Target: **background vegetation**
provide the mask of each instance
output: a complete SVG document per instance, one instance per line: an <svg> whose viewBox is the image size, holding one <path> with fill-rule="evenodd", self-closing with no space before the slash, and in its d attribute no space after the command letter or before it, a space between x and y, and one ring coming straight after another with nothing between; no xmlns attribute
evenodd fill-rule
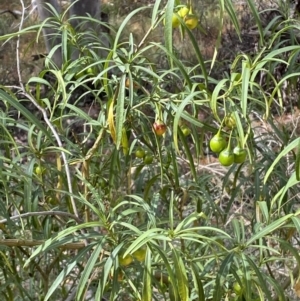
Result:
<svg viewBox="0 0 300 301"><path fill-rule="evenodd" d="M9 81L3 81L0 90L0 129L1 133L0 204L0 292L5 300L277 300L296 300L300 294L299 269L299 149L298 105L299 73L299 26L297 5L283 1L261 3L248 0L242 5L228 0L214 1L204 9L198 7L194 1L156 1L149 5L137 6L123 14L122 21L117 23L118 10L106 8L110 13L110 48L106 49L95 33L82 34L73 30L62 16L55 16L48 24L61 30L65 64L60 68L51 63L51 53L28 72L23 71L24 59L37 54L35 38L41 34L40 27L23 15L17 29L11 15L1 15L2 41L16 52L15 77ZM186 4L199 22L195 29L188 28L186 15L178 18ZM77 48L81 56L73 62L70 58L70 49ZM142 19L144 28L135 24ZM99 57L99 50L107 55ZM200 44L209 39L211 44Z"/></svg>

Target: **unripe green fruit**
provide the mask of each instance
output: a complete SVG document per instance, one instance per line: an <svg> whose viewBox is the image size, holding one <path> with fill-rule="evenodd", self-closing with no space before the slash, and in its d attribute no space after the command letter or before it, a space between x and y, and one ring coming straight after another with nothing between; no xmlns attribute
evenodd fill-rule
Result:
<svg viewBox="0 0 300 301"><path fill-rule="evenodd" d="M225 117L225 124L227 128L232 129L236 127L236 121L234 116L232 115L234 114L230 114L230 115Z"/></svg>
<svg viewBox="0 0 300 301"><path fill-rule="evenodd" d="M90 67L86 70L86 74L93 75L94 74L93 69L94 68Z"/></svg>
<svg viewBox="0 0 300 301"><path fill-rule="evenodd" d="M229 166L233 164L234 162L234 153L229 149L228 148L224 149L221 153L220 151L219 158L219 162L224 166Z"/></svg>
<svg viewBox="0 0 300 301"><path fill-rule="evenodd" d="M135 153L135 156L138 158L142 158L140 159L144 158L145 154L145 151L140 147L138 147Z"/></svg>
<svg viewBox="0 0 300 301"><path fill-rule="evenodd" d="M218 133L214 136L213 136L209 143L210 147L210 148L213 152L218 153L222 151L227 145L227 143L224 137L222 137L220 133Z"/></svg>
<svg viewBox="0 0 300 301"><path fill-rule="evenodd" d="M146 248L141 248L137 250L132 254L135 259L140 262L143 262L145 260L146 254Z"/></svg>
<svg viewBox="0 0 300 301"><path fill-rule="evenodd" d="M39 176L43 174L43 169L39 166L38 165L35 169L36 176L37 174Z"/></svg>
<svg viewBox="0 0 300 301"><path fill-rule="evenodd" d="M234 282L233 287L234 292L238 295L240 295L242 293L242 289L239 283L238 282Z"/></svg>
<svg viewBox="0 0 300 301"><path fill-rule="evenodd" d="M191 132L191 130L188 126L184 125L182 127L181 125L181 130L184 136L189 136Z"/></svg>
<svg viewBox="0 0 300 301"><path fill-rule="evenodd" d="M118 256L119 264L123 266L127 266L131 264L133 260L132 256L129 254L124 257L123 258L123 254L122 254Z"/></svg>
<svg viewBox="0 0 300 301"><path fill-rule="evenodd" d="M238 146L236 147L235 147L233 151L234 155L234 162L237 163L241 163L245 162L247 155L247 151L245 149L241 148Z"/></svg>
<svg viewBox="0 0 300 301"><path fill-rule="evenodd" d="M143 159L144 164L148 165L152 163L153 161L153 156L149 154L146 154Z"/></svg>

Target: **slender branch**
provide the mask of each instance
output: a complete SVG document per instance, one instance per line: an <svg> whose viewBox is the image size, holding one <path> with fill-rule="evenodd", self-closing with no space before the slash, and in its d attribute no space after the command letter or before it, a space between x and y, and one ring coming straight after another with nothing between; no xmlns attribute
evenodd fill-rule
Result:
<svg viewBox="0 0 300 301"><path fill-rule="evenodd" d="M2 222L2 224L6 223L10 220L14 220L28 217L35 216L45 216L54 215L68 217L72 218L79 224L83 222L81 219L74 215L70 213L61 211L43 211L41 212L29 212L18 215L13 216L8 219L4 219L0 220L0 225Z"/></svg>
<svg viewBox="0 0 300 301"><path fill-rule="evenodd" d="M23 91L25 90L22 81L21 71L20 66L20 33L17 37L16 52L17 70L18 77L20 86ZM23 0L20 0L22 7L22 11L21 20L19 26L19 31L21 31L23 26L25 15L25 6Z"/></svg>
<svg viewBox="0 0 300 301"><path fill-rule="evenodd" d="M22 88L21 94L28 98L42 114L44 119L44 120L50 129L54 136L59 147L63 149L63 144L57 132L48 117L47 114L46 110L39 105L31 95L26 92L24 88ZM73 195L73 191L72 187L71 176L69 165L64 151L61 151L61 155L63 160L67 179L68 191L70 195L70 198L72 206L75 216L79 217L78 211L75 202Z"/></svg>
<svg viewBox="0 0 300 301"><path fill-rule="evenodd" d="M0 246L17 247L33 247L41 245L46 241L42 240L28 240L10 239L0 239ZM85 247L85 242L81 241L83 242L80 242L68 243L60 246L58 247L64 250L74 250L81 249Z"/></svg>

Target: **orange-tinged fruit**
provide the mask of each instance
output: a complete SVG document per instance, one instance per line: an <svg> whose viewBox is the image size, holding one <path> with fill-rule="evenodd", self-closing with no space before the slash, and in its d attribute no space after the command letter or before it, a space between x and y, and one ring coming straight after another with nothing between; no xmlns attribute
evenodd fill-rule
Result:
<svg viewBox="0 0 300 301"><path fill-rule="evenodd" d="M135 259L140 262L143 262L145 260L146 254L146 248L141 248L137 250L132 254Z"/></svg>
<svg viewBox="0 0 300 301"><path fill-rule="evenodd" d="M120 270L118 271L117 272L117 281L120 282L123 280L124 276L123 272ZM112 269L109 274L109 278L112 280L114 276L114 272Z"/></svg>
<svg viewBox="0 0 300 301"><path fill-rule="evenodd" d="M161 121L159 120L155 122L154 121L153 128L156 135L161 136L166 132L167 128L167 126Z"/></svg>
<svg viewBox="0 0 300 301"><path fill-rule="evenodd" d="M128 78L126 78L125 85L126 88L129 88L130 86L130 79ZM133 87L136 91L139 87L139 86L137 82L133 81Z"/></svg>
<svg viewBox="0 0 300 301"><path fill-rule="evenodd" d="M187 15L184 20L185 20L185 23L187 27L191 30L192 30L197 27L198 23L198 17L195 15Z"/></svg>
<svg viewBox="0 0 300 301"><path fill-rule="evenodd" d="M117 281L120 282L123 280L123 276L124 276L122 272L120 271L118 272Z"/></svg>
<svg viewBox="0 0 300 301"><path fill-rule="evenodd" d="M123 266L127 266L131 264L133 260L133 257L129 254L124 257L123 254L122 254L118 256L119 264Z"/></svg>
<svg viewBox="0 0 300 301"><path fill-rule="evenodd" d="M189 9L186 5L185 7L183 7L178 11L178 15L182 18L183 18L189 13Z"/></svg>

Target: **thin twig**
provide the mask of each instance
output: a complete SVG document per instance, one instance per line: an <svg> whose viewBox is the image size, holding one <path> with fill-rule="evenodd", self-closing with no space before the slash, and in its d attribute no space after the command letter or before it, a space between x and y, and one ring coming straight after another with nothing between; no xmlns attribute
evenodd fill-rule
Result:
<svg viewBox="0 0 300 301"><path fill-rule="evenodd" d="M54 136L59 147L63 149L63 144L57 132L52 124L48 118L46 110L39 105L31 95L26 92L24 88L23 88L21 92L21 94L28 98L36 107L42 114L44 119L44 120L50 129ZM77 209L73 195L73 191L72 186L71 177L69 165L67 160L66 155L63 151L61 151L61 155L63 160L67 179L68 191L70 195L71 205L72 203L72 208L76 217L79 218L78 210Z"/></svg>
<svg viewBox="0 0 300 301"><path fill-rule="evenodd" d="M81 219L74 215L70 213L61 211L43 211L41 212L29 212L18 215L13 216L8 219L4 219L0 220L0 225L2 222L2 224L6 223L10 220L14 220L28 217L35 216L47 216L52 215L68 217L72 218L79 224L83 222Z"/></svg>
<svg viewBox="0 0 300 301"><path fill-rule="evenodd" d="M23 91L25 90L22 81L21 71L20 66L20 33L17 37L16 50L16 54L17 68L17 72L20 86ZM25 17L25 6L23 0L20 0L22 6L22 10L21 19L19 26L19 32L22 30Z"/></svg>
<svg viewBox="0 0 300 301"><path fill-rule="evenodd" d="M33 247L41 245L46 242L43 240L29 240L11 239L0 239L0 246L17 247ZM74 250L81 249L85 247L85 242L81 242L67 243L58 247L59 248L66 250Z"/></svg>

